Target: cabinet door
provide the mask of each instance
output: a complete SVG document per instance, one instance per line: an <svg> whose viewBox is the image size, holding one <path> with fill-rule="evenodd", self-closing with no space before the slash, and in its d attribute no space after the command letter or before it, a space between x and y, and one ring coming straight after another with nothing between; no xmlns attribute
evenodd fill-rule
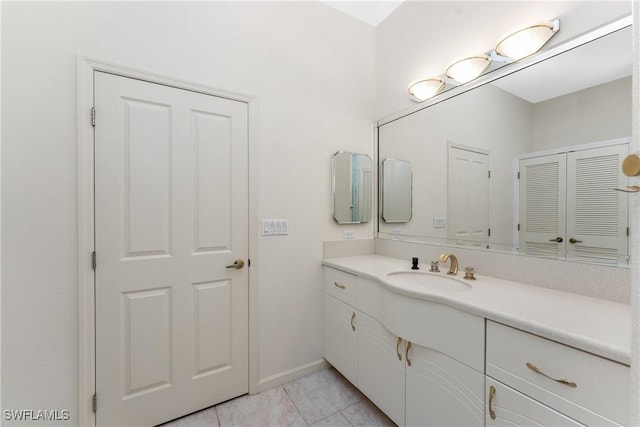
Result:
<svg viewBox="0 0 640 427"><path fill-rule="evenodd" d="M487 403L486 414L486 426L533 426L531 425L551 427L581 426L584 425L544 405L489 377L486 377L486 388L487 392L486 399Z"/></svg>
<svg viewBox="0 0 640 427"><path fill-rule="evenodd" d="M357 340L358 346L357 369L358 373L358 388L374 403L398 425L404 425L405 405L405 366L404 341L387 330L375 319L363 313L359 312Z"/></svg>
<svg viewBox="0 0 640 427"><path fill-rule="evenodd" d="M350 306L325 293L324 302L324 358L354 385L357 383L357 367L356 369L357 355L356 324L356 310Z"/></svg>
<svg viewBox="0 0 640 427"><path fill-rule="evenodd" d="M484 426L484 374L477 371L437 351L420 346L412 345L406 353L406 422L408 426Z"/></svg>

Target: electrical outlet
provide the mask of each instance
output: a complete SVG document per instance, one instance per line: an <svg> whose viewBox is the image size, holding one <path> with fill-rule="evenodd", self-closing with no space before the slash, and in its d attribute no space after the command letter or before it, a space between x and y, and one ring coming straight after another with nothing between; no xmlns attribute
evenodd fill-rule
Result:
<svg viewBox="0 0 640 427"><path fill-rule="evenodd" d="M355 239L355 235L354 231L350 230L344 230L343 235L343 239Z"/></svg>

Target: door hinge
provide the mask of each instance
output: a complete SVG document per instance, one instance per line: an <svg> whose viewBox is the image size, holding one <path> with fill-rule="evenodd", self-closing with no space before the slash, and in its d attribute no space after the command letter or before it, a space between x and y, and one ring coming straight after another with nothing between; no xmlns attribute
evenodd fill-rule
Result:
<svg viewBox="0 0 640 427"><path fill-rule="evenodd" d="M95 270L97 266L97 256L95 251L93 251L92 254L92 258L91 262L92 266L92 269Z"/></svg>
<svg viewBox="0 0 640 427"><path fill-rule="evenodd" d="M251 267L251 261L249 257L248 260L248 267Z"/></svg>
<svg viewBox="0 0 640 427"><path fill-rule="evenodd" d="M95 127L96 121L96 112L95 107L92 107L91 110L91 125Z"/></svg>
<svg viewBox="0 0 640 427"><path fill-rule="evenodd" d="M517 174L517 179L520 179L520 171L518 171Z"/></svg>
<svg viewBox="0 0 640 427"><path fill-rule="evenodd" d="M626 230L626 235L629 236L630 236L630 227L627 227Z"/></svg>
<svg viewBox="0 0 640 427"><path fill-rule="evenodd" d="M491 172L489 169L488 173L488 177L490 180L491 176Z"/></svg>
<svg viewBox="0 0 640 427"><path fill-rule="evenodd" d="M520 231L520 225L518 222L517 226L517 230Z"/></svg>
<svg viewBox="0 0 640 427"><path fill-rule="evenodd" d="M488 235L490 238L491 234L491 230L489 227L488 231Z"/></svg>
<svg viewBox="0 0 640 427"><path fill-rule="evenodd" d="M93 413L96 413L97 411L97 396L95 393L92 397L92 409Z"/></svg>

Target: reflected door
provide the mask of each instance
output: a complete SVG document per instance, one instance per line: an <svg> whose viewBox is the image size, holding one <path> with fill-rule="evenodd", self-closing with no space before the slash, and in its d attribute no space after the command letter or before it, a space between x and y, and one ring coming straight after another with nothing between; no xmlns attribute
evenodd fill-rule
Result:
<svg viewBox="0 0 640 427"><path fill-rule="evenodd" d="M238 258L246 261L248 252L247 104L104 73L95 73L95 104L97 119L95 130L95 218L97 263L96 274L96 361L97 425L155 425L245 393L248 389L248 269L224 268Z"/></svg>
<svg viewBox="0 0 640 427"><path fill-rule="evenodd" d="M450 146L448 156L449 160L448 173L448 203L449 207L448 216L448 237L459 244L486 244L489 240L489 182L490 178L489 171L489 154Z"/></svg>
<svg viewBox="0 0 640 427"><path fill-rule="evenodd" d="M521 252L532 255L564 258L566 242L566 154L555 154L520 160L520 180L519 184L520 200L520 226L519 243Z"/></svg>

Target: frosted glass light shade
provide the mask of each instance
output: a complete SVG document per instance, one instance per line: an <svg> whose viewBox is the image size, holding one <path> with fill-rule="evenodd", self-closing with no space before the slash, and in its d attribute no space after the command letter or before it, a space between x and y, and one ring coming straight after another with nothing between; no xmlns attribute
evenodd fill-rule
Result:
<svg viewBox="0 0 640 427"><path fill-rule="evenodd" d="M488 68L491 63L490 58L486 55L476 55L455 62L446 69L445 73L448 77L453 79L462 84L466 83L478 77Z"/></svg>
<svg viewBox="0 0 640 427"><path fill-rule="evenodd" d="M429 78L423 80L417 81L413 83L409 86L408 91L415 99L419 101L423 101L432 97L438 94L445 86L444 80L440 78Z"/></svg>
<svg viewBox="0 0 640 427"><path fill-rule="evenodd" d="M544 22L535 24L513 32L501 39L495 49L499 55L511 58L515 60L521 59L534 53L541 49L554 34L554 24L550 22Z"/></svg>

